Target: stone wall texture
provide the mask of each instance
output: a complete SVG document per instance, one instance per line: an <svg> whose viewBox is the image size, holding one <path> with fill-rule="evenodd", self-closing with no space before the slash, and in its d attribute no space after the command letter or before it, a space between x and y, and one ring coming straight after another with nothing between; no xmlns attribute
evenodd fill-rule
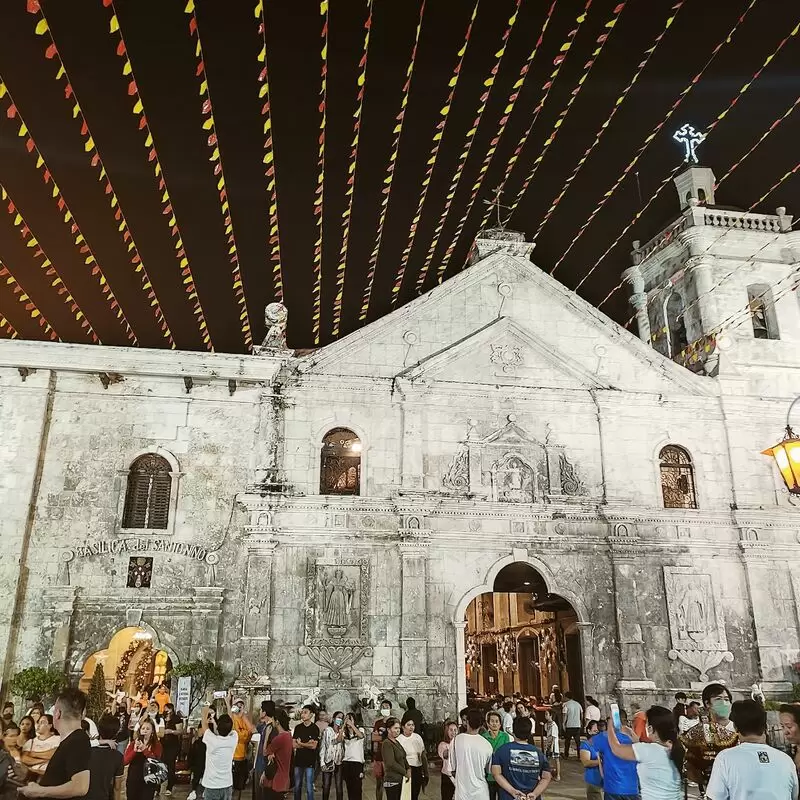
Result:
<svg viewBox="0 0 800 800"><path fill-rule="evenodd" d="M212 657L243 683L270 683L276 697L376 684L393 696L412 692L437 719L464 703L464 612L504 565L524 560L541 572L550 591L570 601L579 617L585 690L601 698L617 693L653 700L713 677L743 689L758 679L774 692L789 690L800 649L798 606L800 503L786 492L772 463L759 452L779 439L792 395L800 386L800 311L795 294L780 302L780 342L733 336L714 378L691 373L615 324L507 246L491 253L457 277L367 328L302 358L281 350L253 357L18 342L0 342L0 642L7 643L4 679L28 664L52 663L78 673L86 657L127 624L146 627L175 660ZM138 454L158 451L171 463L174 489L168 530L124 530L121 519L128 469ZM322 437L337 426L352 430L362 443L360 495L319 494ZM658 455L666 444L681 445L692 458L698 508L664 509ZM154 557L152 585L147 589L126 588L128 560L136 552ZM746 301L746 282L725 287L724 306ZM768 269L797 270L791 260Z"/></svg>

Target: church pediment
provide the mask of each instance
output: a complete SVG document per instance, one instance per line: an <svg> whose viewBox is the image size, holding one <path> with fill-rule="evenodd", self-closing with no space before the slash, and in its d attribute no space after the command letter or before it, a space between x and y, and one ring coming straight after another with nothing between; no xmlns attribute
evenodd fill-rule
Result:
<svg viewBox="0 0 800 800"><path fill-rule="evenodd" d="M500 317L472 334L433 354L403 371L400 376L413 381L421 379L446 382L533 386L546 388L579 389L599 388L605 386L596 377L541 340L537 335L510 318ZM498 433L512 441L516 435L520 441L527 441L521 428L515 426Z"/></svg>

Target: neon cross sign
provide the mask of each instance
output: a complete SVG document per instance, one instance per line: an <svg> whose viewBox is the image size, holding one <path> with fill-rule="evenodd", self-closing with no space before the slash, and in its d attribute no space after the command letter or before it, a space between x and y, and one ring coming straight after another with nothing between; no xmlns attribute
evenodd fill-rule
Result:
<svg viewBox="0 0 800 800"><path fill-rule="evenodd" d="M698 163L698 159L696 151L697 146L705 140L706 135L698 131L690 124L685 124L673 134L673 140L683 145L685 150L684 157L684 161L688 163Z"/></svg>

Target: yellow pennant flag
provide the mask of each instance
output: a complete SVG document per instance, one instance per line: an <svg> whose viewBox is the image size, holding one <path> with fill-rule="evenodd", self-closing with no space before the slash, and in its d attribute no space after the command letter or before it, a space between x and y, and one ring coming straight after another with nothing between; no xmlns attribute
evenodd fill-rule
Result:
<svg viewBox="0 0 800 800"><path fill-rule="evenodd" d="M115 13L110 20L110 32L115 32L119 31L119 22Z"/></svg>
<svg viewBox="0 0 800 800"><path fill-rule="evenodd" d="M46 19L41 19L36 26L35 31L37 35L42 35L49 30L48 25Z"/></svg>

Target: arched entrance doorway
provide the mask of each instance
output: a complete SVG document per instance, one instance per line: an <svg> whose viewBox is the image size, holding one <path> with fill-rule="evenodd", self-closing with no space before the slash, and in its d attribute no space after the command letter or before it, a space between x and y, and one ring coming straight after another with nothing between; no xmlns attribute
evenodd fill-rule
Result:
<svg viewBox="0 0 800 800"><path fill-rule="evenodd" d="M528 562L514 561L502 567L495 575L490 591L483 591L472 597L465 609L465 668L467 697L476 699L497 695L511 695L517 692L527 697L547 697L554 683L580 700L585 696L580 624L577 612L567 599L550 591L543 575Z"/></svg>
<svg viewBox="0 0 800 800"><path fill-rule="evenodd" d="M88 656L84 662L79 685L81 689L88 692L93 677L98 666L102 666L107 693L124 692L127 696L136 697L143 690L161 682L172 668L173 664L169 654L158 646L152 632L140 627L124 627L112 636L107 647Z"/></svg>

